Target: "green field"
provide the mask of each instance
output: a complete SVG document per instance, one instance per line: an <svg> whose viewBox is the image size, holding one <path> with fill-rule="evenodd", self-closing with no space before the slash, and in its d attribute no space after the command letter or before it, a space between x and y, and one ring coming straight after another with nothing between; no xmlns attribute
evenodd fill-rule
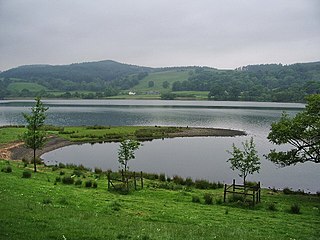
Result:
<svg viewBox="0 0 320 240"><path fill-rule="evenodd" d="M8 85L7 89L12 92L20 92L24 89L26 89L30 91L31 92L38 92L46 89L45 87L36 83L20 82L13 82Z"/></svg>
<svg viewBox="0 0 320 240"><path fill-rule="evenodd" d="M12 142L19 140L21 135L22 135L25 130L25 128L6 127L5 127L1 127L0 130L0 144L4 144Z"/></svg>
<svg viewBox="0 0 320 240"><path fill-rule="evenodd" d="M163 71L165 72L161 72L151 73L146 77L140 81L138 85L135 86L130 90L135 91L139 94L141 92L145 92L156 91L160 92L169 91L171 88L173 82L178 81L184 81L188 79L188 71ZM166 81L168 81L170 85L168 89L163 88L162 84ZM149 80L154 82L154 87L148 87Z"/></svg>
<svg viewBox="0 0 320 240"><path fill-rule="evenodd" d="M125 195L108 191L106 178L104 174L99 175L92 172L82 171L83 177L74 177L82 181L81 186L68 185L56 180L72 174L74 169L56 168L38 166L38 173L32 173L31 178L22 178L23 171L32 169L32 165L25 165L20 161L10 162L0 160L0 170L10 165L12 173L0 172L0 239L16 240L25 239L126 239L170 239L175 240L184 239L278 239L319 239L320 213L320 198L316 196L304 195L285 195L281 192L272 193L268 190L262 190L262 202L254 208L242 206L236 203L221 203L223 189L209 190L201 190L190 187L172 184L173 190L164 190L162 186L169 183L156 180L145 180L145 188ZM297 202L301 209L300 214L293 214L289 212L290 206ZM212 194L214 200L212 205L204 204L204 193ZM86 188L84 183L89 180L97 182L97 188ZM192 203L192 196L200 197L200 203ZM270 210L269 205L275 205L275 211Z"/></svg>

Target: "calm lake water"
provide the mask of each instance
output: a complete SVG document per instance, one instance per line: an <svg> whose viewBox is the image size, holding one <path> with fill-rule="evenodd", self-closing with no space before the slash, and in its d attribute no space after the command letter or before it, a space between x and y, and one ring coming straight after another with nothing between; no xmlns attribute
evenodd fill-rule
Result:
<svg viewBox="0 0 320 240"><path fill-rule="evenodd" d="M320 190L320 166L311 163L301 164L291 167L279 168L262 156L268 153L270 149L279 147L270 144L266 138L269 132L271 123L279 119L284 110L290 115L294 115L303 109L304 105L300 104L242 102L182 101L126 100L47 100L43 102L49 107L47 120L47 124L70 126L91 125L152 125L210 127L236 129L247 131L248 136L231 138L232 137L212 137L180 138L160 140L154 140L150 142L144 142L142 147L136 151L136 159L130 161L129 165L131 170L161 173L165 173L170 176L175 174L196 179L204 178L213 181L231 182L233 178L240 182L237 172L232 171L226 160L231 156L225 151L230 149L233 143L240 147L242 142L253 137L262 162L260 173L249 176L249 180L260 181L264 187L274 187L279 188L288 187L314 192ZM45 154L41 157L47 162L54 163L58 162L82 164L92 168L98 167L115 170L119 167L117 157L118 143L107 143L105 144L88 144L68 146ZM19 124L25 124L21 112L28 112L35 101L0 101L0 125Z"/></svg>

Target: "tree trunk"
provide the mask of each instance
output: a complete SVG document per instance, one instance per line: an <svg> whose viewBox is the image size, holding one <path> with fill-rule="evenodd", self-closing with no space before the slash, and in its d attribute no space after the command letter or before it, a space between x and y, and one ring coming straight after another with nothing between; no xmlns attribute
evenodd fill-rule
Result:
<svg viewBox="0 0 320 240"><path fill-rule="evenodd" d="M36 165L36 149L33 149L33 154L34 168L34 172L37 172Z"/></svg>

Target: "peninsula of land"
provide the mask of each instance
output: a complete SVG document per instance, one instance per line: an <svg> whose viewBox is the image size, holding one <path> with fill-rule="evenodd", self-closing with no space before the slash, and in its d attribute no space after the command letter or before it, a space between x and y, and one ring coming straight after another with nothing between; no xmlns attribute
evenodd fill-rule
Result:
<svg viewBox="0 0 320 240"><path fill-rule="evenodd" d="M158 139L182 137L228 137L243 136L247 134L243 131L239 130L216 128L183 127L145 126L123 126L119 127L101 126L92 126L86 127L83 126L79 127L52 127L48 129L48 138L44 147L36 152L38 158L45 153L65 146L85 143L118 142L127 138L134 138L140 141L149 141L154 139ZM17 135L7 142L0 145L0 158L10 160L31 159L33 155L32 149L29 149L24 146L23 142L19 141L19 133L22 134L25 129L12 127L14 131L10 131L10 127L6 127L4 128L0 128L0 131L13 132Z"/></svg>

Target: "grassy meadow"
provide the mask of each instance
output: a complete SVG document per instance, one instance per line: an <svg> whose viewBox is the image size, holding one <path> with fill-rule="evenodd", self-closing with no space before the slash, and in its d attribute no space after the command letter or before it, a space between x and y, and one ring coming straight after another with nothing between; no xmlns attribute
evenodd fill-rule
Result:
<svg viewBox="0 0 320 240"><path fill-rule="evenodd" d="M168 178L163 175L149 174L145 175L144 188L124 194L114 191L107 191L107 174L100 169L93 171L88 170L80 166L50 166L38 165L38 173L32 173L33 165L27 162L0 160L0 239L76 239L184 239L308 239L319 239L320 215L320 197L316 195L299 194L292 192L267 189L262 190L261 202L254 207L240 202L229 194L227 203L223 203L223 191L222 184L204 184L200 181L182 179L178 177ZM113 139L125 136L160 137L173 131L179 131L179 128L155 127L109 127L96 126L92 127L47 127L48 132L73 141L95 141L99 139ZM0 131L0 146L16 141L25 129L12 127L2 127ZM66 179L72 179L72 184L65 184Z"/></svg>
<svg viewBox="0 0 320 240"><path fill-rule="evenodd" d="M7 89L10 91L15 92L20 92L24 89L26 89L30 91L31 92L38 92L42 90L47 90L46 87L45 87L41 85L36 83L22 82L13 82L9 84Z"/></svg>
<svg viewBox="0 0 320 240"><path fill-rule="evenodd" d="M203 190L157 180L145 180L144 189L131 192L125 195L112 191L107 190L106 174L88 171L65 168L38 166L38 173L32 173L31 178L21 178L24 171L32 171L32 165L17 161L11 162L0 160L0 169L7 169L9 165L13 172L0 171L0 239L168 239L304 239L319 239L320 213L320 198L312 195L285 195L281 192L273 192L269 190L262 190L262 202L253 208L236 203L222 203L223 189L209 189ZM61 179L72 174L77 184L63 184ZM294 204L298 204L300 208L300 214L290 213L290 207ZM210 194L213 200L212 204L205 204L203 194ZM97 184L96 188L84 186L89 179ZM162 186L172 185L172 189L166 189ZM201 202L191 201L197 197Z"/></svg>
<svg viewBox="0 0 320 240"><path fill-rule="evenodd" d="M188 79L188 71L164 71L162 72L150 73L149 75L141 80L138 85L134 86L131 90L133 91L142 92L159 91L157 92L169 91L169 89L171 89L173 82L178 81L184 81ZM170 84L168 89L163 88L163 82L164 82L166 81ZM148 87L148 83L151 81L155 82L154 83L154 87Z"/></svg>

